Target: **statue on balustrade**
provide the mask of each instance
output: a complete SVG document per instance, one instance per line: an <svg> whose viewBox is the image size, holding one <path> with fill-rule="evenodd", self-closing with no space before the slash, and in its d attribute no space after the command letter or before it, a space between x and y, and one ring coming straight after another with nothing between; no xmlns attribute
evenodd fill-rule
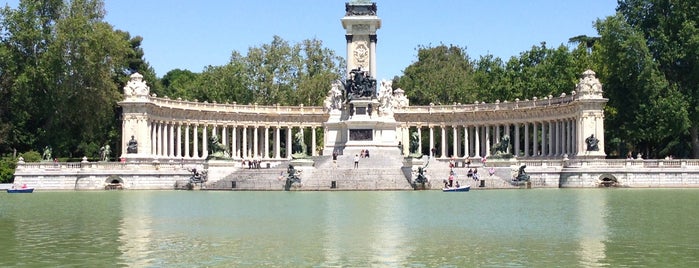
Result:
<svg viewBox="0 0 699 268"><path fill-rule="evenodd" d="M45 161L52 161L52 148L49 146L45 146L42 156L42 160Z"/></svg>
<svg viewBox="0 0 699 268"><path fill-rule="evenodd" d="M131 140L128 141L127 146L127 153L130 154L136 154L138 151L138 143L133 135L131 136Z"/></svg>
<svg viewBox="0 0 699 268"><path fill-rule="evenodd" d="M109 145L106 145L100 148L100 161L109 161L109 155L111 154L111 150Z"/></svg>

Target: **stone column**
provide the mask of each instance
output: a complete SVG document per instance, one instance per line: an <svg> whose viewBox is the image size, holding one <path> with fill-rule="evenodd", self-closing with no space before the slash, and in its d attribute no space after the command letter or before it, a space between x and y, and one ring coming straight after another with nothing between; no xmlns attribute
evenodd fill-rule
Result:
<svg viewBox="0 0 699 268"><path fill-rule="evenodd" d="M492 129L494 138L491 144L495 144L500 142L501 138L501 129L499 124L496 124L492 126Z"/></svg>
<svg viewBox="0 0 699 268"><path fill-rule="evenodd" d="M269 126L267 125L265 125L264 146L264 153L263 157L264 159L268 159L269 157Z"/></svg>
<svg viewBox="0 0 699 268"><path fill-rule="evenodd" d="M537 157L539 154L539 146L538 139L537 126L537 122L535 121L533 122L532 123L532 155L533 157Z"/></svg>
<svg viewBox="0 0 699 268"><path fill-rule="evenodd" d="M280 151L280 138L281 140L280 131L281 127L280 126L276 126L275 129L275 158L279 159L281 158Z"/></svg>
<svg viewBox="0 0 699 268"><path fill-rule="evenodd" d="M204 158L204 159L208 157L208 126L206 123L203 127L202 132L202 148L203 146L202 153L202 158Z"/></svg>
<svg viewBox="0 0 699 268"><path fill-rule="evenodd" d="M549 130L548 136L549 140L548 141L548 156L553 156L554 152L553 153L554 147L553 141L554 137L554 125L552 121L548 121L548 132Z"/></svg>
<svg viewBox="0 0 699 268"><path fill-rule="evenodd" d="M376 54L377 35L375 34L371 34L373 35L369 35L370 43L370 62L371 76L374 78L378 77L377 76L376 61Z"/></svg>
<svg viewBox="0 0 699 268"><path fill-rule="evenodd" d="M417 127L418 137L418 153L422 154L422 139L421 130L421 126L419 126Z"/></svg>
<svg viewBox="0 0 699 268"><path fill-rule="evenodd" d="M346 39L347 56L346 61L347 59L346 77L350 77L350 73L351 69L349 59L350 61L350 56L353 55L352 50L353 35L351 34L347 34L345 35Z"/></svg>
<svg viewBox="0 0 699 268"><path fill-rule="evenodd" d="M311 128L311 155L313 156L317 156L316 143L316 128L317 127L313 126Z"/></svg>
<svg viewBox="0 0 699 268"><path fill-rule="evenodd" d="M429 145L430 145L429 150L429 154L431 157L435 157L437 156L433 155L434 142L434 131L433 126L430 125L429 128Z"/></svg>
<svg viewBox="0 0 699 268"><path fill-rule="evenodd" d="M541 138L540 153L541 157L544 157L545 156L547 152L546 147L547 147L546 134L546 122L544 121L542 122L541 123Z"/></svg>
<svg viewBox="0 0 699 268"><path fill-rule="evenodd" d="M452 125L452 135L453 133L452 148L453 152L451 156L456 157L460 156L459 155L458 136L458 130L456 125Z"/></svg>
<svg viewBox="0 0 699 268"><path fill-rule="evenodd" d="M514 137L515 135L514 142L514 146L513 155L518 156L520 156L520 129L521 125L519 123L515 123L514 126L514 132L515 130Z"/></svg>
<svg viewBox="0 0 699 268"><path fill-rule="evenodd" d="M525 122L524 127L524 152L523 156L525 157L529 157L529 150L530 146L529 141L530 143L529 137L530 133L529 132L529 122Z"/></svg>
<svg viewBox="0 0 699 268"><path fill-rule="evenodd" d="M446 137L446 127L445 125L441 125L440 127L441 131L441 154L440 158L445 158L446 156L447 147L448 145Z"/></svg>
<svg viewBox="0 0 699 268"><path fill-rule="evenodd" d="M182 127L181 122L177 122L176 125L176 134L177 138L176 142L177 146L176 151L176 156L177 158L181 158L183 157L182 150Z"/></svg>
<svg viewBox="0 0 699 268"><path fill-rule="evenodd" d="M233 125L231 129L232 134L231 143L231 154L232 158L236 158L239 157L238 151L237 130L237 125Z"/></svg>
<svg viewBox="0 0 699 268"><path fill-rule="evenodd" d="M159 156L166 156L166 151L165 128L165 124L164 122L160 122L159 124L158 141L158 145L160 146L159 151Z"/></svg>
<svg viewBox="0 0 699 268"><path fill-rule="evenodd" d="M174 144L175 142L174 137L175 133L174 128L174 124L175 123L171 122L169 124L169 146L168 155L171 159L172 158L175 156L175 148Z"/></svg>
<svg viewBox="0 0 699 268"><path fill-rule="evenodd" d="M463 136L464 142L464 152L463 157L468 158L466 157L470 157L469 131L469 127L466 125L463 126L464 130L464 138Z"/></svg>
<svg viewBox="0 0 699 268"><path fill-rule="evenodd" d="M476 125L474 131L475 136L474 139L474 150L475 148L474 156L478 157L482 157L481 152L480 133L480 129L479 125Z"/></svg>
<svg viewBox="0 0 699 268"><path fill-rule="evenodd" d="M195 158L199 158L199 144L198 131L199 125L197 124L194 125L193 134L193 152L192 157Z"/></svg>
<svg viewBox="0 0 699 268"><path fill-rule="evenodd" d="M190 123L187 123L185 129L185 136L184 153L184 157L189 158L191 158L190 149Z"/></svg>
<svg viewBox="0 0 699 268"><path fill-rule="evenodd" d="M557 139L556 146L556 156L561 156L564 148L564 141L563 134L564 136L563 129L563 121L559 120L556 120L556 133L557 131L556 138Z"/></svg>
<svg viewBox="0 0 699 268"><path fill-rule="evenodd" d="M487 125L485 127L484 125L485 145L485 156L489 156L490 155L491 145L491 139L490 134L491 126Z"/></svg>
<svg viewBox="0 0 699 268"><path fill-rule="evenodd" d="M150 135L151 133L151 145L150 143L151 151L153 156L157 156L157 122L153 121L151 123Z"/></svg>
<svg viewBox="0 0 699 268"><path fill-rule="evenodd" d="M291 159L292 155L292 126L288 126L287 137L287 145L286 143L287 149L287 153L286 157L287 159Z"/></svg>
<svg viewBox="0 0 699 268"><path fill-rule="evenodd" d="M259 156L259 135L258 131L259 127L258 125L255 125L253 131L253 156L251 157L255 158Z"/></svg>
<svg viewBox="0 0 699 268"><path fill-rule="evenodd" d="M228 142L227 144L228 138L227 140L228 136L227 130L228 128L227 124L224 124L222 127L221 142L223 146L223 148L228 148Z"/></svg>
<svg viewBox="0 0 699 268"><path fill-rule="evenodd" d="M242 156L240 156L244 159L246 159L248 158L248 154L247 147L248 141L247 136L248 128L247 126L243 126L242 131L241 146L242 144Z"/></svg>
<svg viewBox="0 0 699 268"><path fill-rule="evenodd" d="M510 132L510 124L508 123L503 126L504 128L505 135L506 135L510 138L511 146L508 145L507 152L508 153L512 153L513 155L517 155L518 148L516 147L515 146L512 150L510 147L514 146L514 145L516 142L517 146L519 144L517 139L516 138L514 139L515 143L512 143L513 139L513 138ZM516 124L513 125L516 127Z"/></svg>

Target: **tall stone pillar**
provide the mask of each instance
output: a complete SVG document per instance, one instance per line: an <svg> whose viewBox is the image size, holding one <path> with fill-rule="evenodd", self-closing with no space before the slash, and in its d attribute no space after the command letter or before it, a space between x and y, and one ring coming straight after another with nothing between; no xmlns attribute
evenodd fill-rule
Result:
<svg viewBox="0 0 699 268"><path fill-rule="evenodd" d="M602 85L595 75L595 71L590 70L585 71L576 88L575 96L579 101L579 108L577 114L578 119L576 123L576 157L581 158L604 158L606 155L604 148L605 143L604 136L604 116L603 109L608 100L602 96Z"/></svg>
<svg viewBox="0 0 699 268"><path fill-rule="evenodd" d="M316 128L317 127L313 126L311 128L311 155L313 156L317 156L316 141Z"/></svg>
<svg viewBox="0 0 699 268"><path fill-rule="evenodd" d="M191 157L190 150L190 145L189 147L190 141L190 125L188 122L185 128L185 136L184 153L184 157L189 158Z"/></svg>
<svg viewBox="0 0 699 268"><path fill-rule="evenodd" d="M341 20L343 27L346 31L347 49L347 71L348 77L351 70L360 68L365 71L368 71L372 77L376 77L376 45L377 39L376 32L381 26L381 21L377 15L377 10L376 3L371 3L367 1L351 0L346 5L346 14Z"/></svg>
<svg viewBox="0 0 699 268"><path fill-rule="evenodd" d="M195 158L199 158L199 148L198 129L198 124L195 124L193 130L193 148L192 157Z"/></svg>
<svg viewBox="0 0 699 268"><path fill-rule="evenodd" d="M267 125L265 126L264 147L264 153L263 158L269 158L269 126Z"/></svg>
<svg viewBox="0 0 699 268"><path fill-rule="evenodd" d="M464 142L464 148L463 157L467 158L470 157L469 131L469 127L466 125L463 126L464 130L464 138L463 136Z"/></svg>
<svg viewBox="0 0 699 268"><path fill-rule="evenodd" d="M276 160L281 158L280 151L281 153L280 142L281 137L280 134L281 126L276 126L275 129L275 153L274 151Z"/></svg>

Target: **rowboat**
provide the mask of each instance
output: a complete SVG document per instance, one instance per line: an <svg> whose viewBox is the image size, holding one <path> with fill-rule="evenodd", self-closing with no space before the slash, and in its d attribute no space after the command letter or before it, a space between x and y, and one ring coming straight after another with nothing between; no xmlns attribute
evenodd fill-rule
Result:
<svg viewBox="0 0 699 268"><path fill-rule="evenodd" d="M7 193L32 193L34 189L35 188L20 188L18 189L6 189L7 191Z"/></svg>
<svg viewBox="0 0 699 268"><path fill-rule="evenodd" d="M443 188L443 192L468 192L470 189L470 185L466 185L464 186L448 188Z"/></svg>

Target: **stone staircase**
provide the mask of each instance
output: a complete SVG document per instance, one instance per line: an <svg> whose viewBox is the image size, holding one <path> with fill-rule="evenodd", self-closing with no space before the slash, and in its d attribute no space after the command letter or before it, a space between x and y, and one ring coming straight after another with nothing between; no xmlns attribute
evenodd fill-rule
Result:
<svg viewBox="0 0 699 268"><path fill-rule="evenodd" d="M301 171L301 186L295 185L291 189L304 190L408 190L412 189L409 182L410 170L403 168L402 158L397 148L385 149L375 149L370 149L370 158L360 158L358 168L354 169L354 160L355 152L338 155L337 160L333 161L331 156L319 156L313 158L315 164L311 167L305 166L296 166L296 169ZM205 188L222 190L226 189L235 190L283 190L287 174L286 172L290 161L283 161L270 168L255 169L231 168L228 174L224 176L210 177Z"/></svg>

